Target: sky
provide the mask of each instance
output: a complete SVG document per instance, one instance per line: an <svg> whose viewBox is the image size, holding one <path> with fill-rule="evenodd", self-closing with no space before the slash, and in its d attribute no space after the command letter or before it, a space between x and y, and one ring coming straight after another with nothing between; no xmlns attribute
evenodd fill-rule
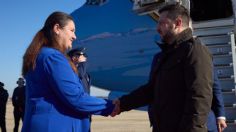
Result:
<svg viewBox="0 0 236 132"><path fill-rule="evenodd" d="M84 4L85 0L1 0L0 3L0 63L0 81L5 84L5 89L7 89L10 96L11 96L14 89L17 85L16 82L21 75L22 62L22 58L25 51L35 34L42 28L44 23L46 19L52 12L57 11L61 11L65 12L69 14L80 7L80 6Z"/></svg>

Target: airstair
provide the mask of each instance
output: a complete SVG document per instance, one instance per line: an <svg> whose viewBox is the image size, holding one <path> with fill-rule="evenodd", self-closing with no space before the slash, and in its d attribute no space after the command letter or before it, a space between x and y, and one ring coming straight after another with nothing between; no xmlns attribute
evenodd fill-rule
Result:
<svg viewBox="0 0 236 132"><path fill-rule="evenodd" d="M225 106L225 108L227 123L228 127L226 128L224 132L236 132L236 77L236 65L235 42L234 25L233 19L229 19L227 20L211 21L203 23L193 23L194 33L194 35L199 37L206 46L208 47L211 52L213 56L213 60L222 88L223 97Z"/></svg>

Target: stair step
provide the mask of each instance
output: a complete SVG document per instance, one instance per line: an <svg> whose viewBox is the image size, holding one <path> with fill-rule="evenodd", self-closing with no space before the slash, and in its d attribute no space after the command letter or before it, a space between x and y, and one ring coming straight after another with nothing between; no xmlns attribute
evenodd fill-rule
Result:
<svg viewBox="0 0 236 132"><path fill-rule="evenodd" d="M223 105L227 108L236 108L236 103L232 104L225 104Z"/></svg>
<svg viewBox="0 0 236 132"><path fill-rule="evenodd" d="M226 34L228 35L224 35L210 36L203 36L198 38L203 42L201 43L205 44L206 46L215 45L223 45L221 44L226 45L228 45L231 40L230 39L230 35Z"/></svg>
<svg viewBox="0 0 236 132"><path fill-rule="evenodd" d="M222 66L220 65L225 66L231 66L233 64L232 55L223 55L219 56L213 56L213 62L215 66Z"/></svg>
<svg viewBox="0 0 236 132"><path fill-rule="evenodd" d="M235 87L234 78L230 78L232 79L220 79L219 78L222 89L226 90L230 90L235 89Z"/></svg>
<svg viewBox="0 0 236 132"><path fill-rule="evenodd" d="M234 92L230 93L224 93L223 95L223 99L225 104L235 104L236 102L236 97ZM235 113L235 115L236 115L236 114Z"/></svg>
<svg viewBox="0 0 236 132"><path fill-rule="evenodd" d="M233 27L234 26L221 26L217 27L213 27L205 28L206 27L202 28L198 28L194 27L194 35L199 36L205 36L214 35L218 35L227 34L232 31Z"/></svg>
<svg viewBox="0 0 236 132"><path fill-rule="evenodd" d="M236 124L234 120L234 123L228 123L227 121L227 128L223 130L225 131L222 132L235 132L236 128Z"/></svg>
<svg viewBox="0 0 236 132"><path fill-rule="evenodd" d="M226 119L228 120L229 118L229 121L236 120L236 113L235 115L236 111L236 104L232 105L230 106L232 107L227 107L231 105L225 105L225 109Z"/></svg>

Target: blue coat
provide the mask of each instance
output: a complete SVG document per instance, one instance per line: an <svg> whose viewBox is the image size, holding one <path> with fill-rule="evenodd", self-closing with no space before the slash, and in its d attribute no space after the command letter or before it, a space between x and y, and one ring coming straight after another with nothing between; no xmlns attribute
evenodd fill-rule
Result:
<svg viewBox="0 0 236 132"><path fill-rule="evenodd" d="M89 115L94 114L106 116L110 114L114 108L114 106L111 101L106 100L89 96L85 91L77 74L75 74L70 65L67 58L60 52L58 50L51 48L43 47L40 52L37 58L36 62L36 66L34 70L27 73L25 77L26 81L26 108L22 131L25 132L89 132L90 130Z"/></svg>
<svg viewBox="0 0 236 132"><path fill-rule="evenodd" d="M211 111L209 114L208 119L207 125L208 129L208 131L214 132L218 132L217 130L216 117L225 117L224 102L223 103L222 91L221 91L222 89L216 73L217 72L213 72L215 73L214 75L213 92L213 97Z"/></svg>

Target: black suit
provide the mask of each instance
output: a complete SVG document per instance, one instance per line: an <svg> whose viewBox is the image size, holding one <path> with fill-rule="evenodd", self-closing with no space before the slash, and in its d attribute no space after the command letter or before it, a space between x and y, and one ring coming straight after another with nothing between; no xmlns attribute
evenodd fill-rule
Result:
<svg viewBox="0 0 236 132"><path fill-rule="evenodd" d="M5 90L1 85L0 87L0 124L1 130L2 132L6 132L6 123L5 119L6 113L6 106L9 94L8 94L7 90Z"/></svg>
<svg viewBox="0 0 236 132"><path fill-rule="evenodd" d="M90 92L91 81L90 76L87 72L87 62L80 62L77 67L78 69L79 74L79 78L81 79L83 87L84 87L85 92L89 94Z"/></svg>
<svg viewBox="0 0 236 132"><path fill-rule="evenodd" d="M14 128L14 132L18 132L19 125L20 119L23 121L25 108L25 86L21 86L23 87L18 87L14 89L13 95L12 97L12 101L14 108L14 112L13 110L15 124Z"/></svg>

